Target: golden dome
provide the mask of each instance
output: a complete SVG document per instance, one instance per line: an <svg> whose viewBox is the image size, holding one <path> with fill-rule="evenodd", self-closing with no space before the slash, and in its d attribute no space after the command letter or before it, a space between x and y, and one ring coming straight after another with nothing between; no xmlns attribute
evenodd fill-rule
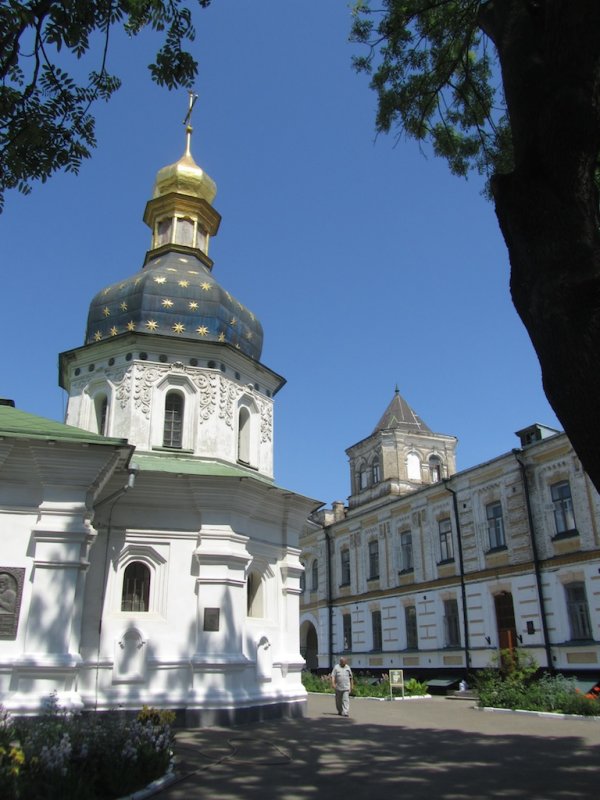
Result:
<svg viewBox="0 0 600 800"><path fill-rule="evenodd" d="M206 200L211 205L216 193L216 184L195 162L189 150L178 161L159 170L156 177L153 194L154 199L161 197L172 192Z"/></svg>

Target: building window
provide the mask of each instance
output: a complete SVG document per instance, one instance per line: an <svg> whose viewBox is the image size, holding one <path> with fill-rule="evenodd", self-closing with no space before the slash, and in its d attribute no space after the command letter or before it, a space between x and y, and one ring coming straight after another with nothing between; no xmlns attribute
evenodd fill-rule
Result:
<svg viewBox="0 0 600 800"><path fill-rule="evenodd" d="M416 609L415 605L405 606L405 622L407 642L407 649L418 649L418 637L417 620Z"/></svg>
<svg viewBox="0 0 600 800"><path fill-rule="evenodd" d="M150 579L151 576L149 567L143 563L135 561L129 564L124 571L121 604L121 610L131 612L145 612L149 611Z"/></svg>
<svg viewBox="0 0 600 800"><path fill-rule="evenodd" d="M368 542L368 555L369 567L368 580L379 578L379 543L377 539L374 539Z"/></svg>
<svg viewBox="0 0 600 800"><path fill-rule="evenodd" d="M183 396L177 392L171 391L167 393L165 403L163 441L163 446L173 448L182 448L182 442L184 402Z"/></svg>
<svg viewBox="0 0 600 800"><path fill-rule="evenodd" d="M372 483L375 484L379 483L381 479L380 474L380 462L378 457L375 457L372 463Z"/></svg>
<svg viewBox="0 0 600 800"><path fill-rule="evenodd" d="M362 465L360 469L359 476L359 489L362 490L366 489L368 486L368 471L366 465Z"/></svg>
<svg viewBox="0 0 600 800"><path fill-rule="evenodd" d="M414 452L410 452L407 456L407 476L409 480L421 481L421 467L420 460L418 454Z"/></svg>
<svg viewBox="0 0 600 800"><path fill-rule="evenodd" d="M175 237L175 242L185 246L193 246L194 234L194 224L191 218L177 218L176 222Z"/></svg>
<svg viewBox="0 0 600 800"><path fill-rule="evenodd" d="M157 225L156 238L156 247L169 243L171 239L172 219L164 219L159 221Z"/></svg>
<svg viewBox="0 0 600 800"><path fill-rule="evenodd" d="M503 516L502 511L502 507L500 502L495 502L486 505L486 515L489 544L490 550L502 548L506 546L505 540Z"/></svg>
<svg viewBox="0 0 600 800"><path fill-rule="evenodd" d="M342 620L343 618L343 650L348 651L352 649L352 629L351 614L344 614Z"/></svg>
<svg viewBox="0 0 600 800"><path fill-rule="evenodd" d="M247 581L247 615L250 617L264 617L264 611L263 582L260 575L255 571L251 571L248 576Z"/></svg>
<svg viewBox="0 0 600 800"><path fill-rule="evenodd" d="M250 418L250 414L247 408L244 407L240 409L238 420L238 461L246 464L250 464L250 426L251 422Z"/></svg>
<svg viewBox="0 0 600 800"><path fill-rule="evenodd" d="M97 425L97 432L102 435L106 435L107 431L108 407L108 399L106 395L100 395L95 400L96 421Z"/></svg>
<svg viewBox="0 0 600 800"><path fill-rule="evenodd" d="M198 226L196 233L196 247L206 253L207 247L207 234L203 229Z"/></svg>
<svg viewBox="0 0 600 800"><path fill-rule="evenodd" d="M381 611L377 610L372 612L372 626L373 646L373 650L378 651L382 651L382 634Z"/></svg>
<svg viewBox="0 0 600 800"><path fill-rule="evenodd" d="M413 554L412 535L411 531L401 532L400 535L399 566L399 571L402 573L412 572L414 567L413 562Z"/></svg>
<svg viewBox="0 0 600 800"><path fill-rule="evenodd" d="M458 605L456 599L444 600L444 617L445 647L455 647L460 646L460 631L458 611Z"/></svg>
<svg viewBox="0 0 600 800"><path fill-rule="evenodd" d="M567 609L570 627L571 640L588 640L593 638L591 628L587 598L584 583L582 582L575 582L565 586Z"/></svg>
<svg viewBox="0 0 600 800"><path fill-rule="evenodd" d="M305 571L303 571L300 576L300 582L299 580L300 588L300 592L304 594L306 587L306 575ZM300 562L303 568L305 567L304 562Z"/></svg>
<svg viewBox="0 0 600 800"><path fill-rule="evenodd" d="M348 548L344 548L341 552L341 585L345 586L350 584L350 553Z"/></svg>
<svg viewBox="0 0 600 800"><path fill-rule="evenodd" d="M319 582L319 578L318 559L314 559L312 564L311 571L311 591L318 591Z"/></svg>
<svg viewBox="0 0 600 800"><path fill-rule="evenodd" d="M440 559L442 563L454 560L451 522L449 518L446 518L439 521L440 553Z"/></svg>
<svg viewBox="0 0 600 800"><path fill-rule="evenodd" d="M562 481L551 485L551 495L554 508L554 514L556 530L557 535L577 530L576 528L571 491L569 481Z"/></svg>
<svg viewBox="0 0 600 800"><path fill-rule="evenodd" d="M442 463L441 458L433 454L429 459L429 464L430 482L435 483L441 481L442 477Z"/></svg>

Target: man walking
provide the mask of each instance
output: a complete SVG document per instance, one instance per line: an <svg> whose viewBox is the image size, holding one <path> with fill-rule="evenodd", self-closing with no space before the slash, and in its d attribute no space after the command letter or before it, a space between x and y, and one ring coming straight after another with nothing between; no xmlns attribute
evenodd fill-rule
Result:
<svg viewBox="0 0 600 800"><path fill-rule="evenodd" d="M337 711L338 715L348 717L349 713L349 695L353 688L353 677L352 672L344 657L341 657L338 664L334 666L331 676L331 680L332 686L335 691L335 698Z"/></svg>

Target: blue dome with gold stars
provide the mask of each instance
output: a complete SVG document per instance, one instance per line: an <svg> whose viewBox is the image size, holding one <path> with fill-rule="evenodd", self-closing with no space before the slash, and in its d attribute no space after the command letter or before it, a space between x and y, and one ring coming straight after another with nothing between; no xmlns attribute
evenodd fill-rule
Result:
<svg viewBox="0 0 600 800"><path fill-rule="evenodd" d="M105 288L94 297L90 305L86 334L86 345L130 332L140 332L170 337L227 343L254 359L259 361L262 349L263 335L261 323L254 315L216 282L207 267L191 253L167 251L150 259L140 272L128 279Z"/></svg>
<svg viewBox="0 0 600 800"><path fill-rule="evenodd" d="M217 190L215 183L194 161L190 149L192 128L188 121L195 101L191 94L186 130L186 151L178 161L159 170L155 182L152 199L146 205L144 220L152 232L152 243L142 270L132 277L103 289L92 300L89 311L85 342L90 344L133 332L176 338L229 344L255 360L260 360L263 338L262 326L253 314L212 278L212 262L208 255L209 238L217 233L221 217L211 205Z"/></svg>

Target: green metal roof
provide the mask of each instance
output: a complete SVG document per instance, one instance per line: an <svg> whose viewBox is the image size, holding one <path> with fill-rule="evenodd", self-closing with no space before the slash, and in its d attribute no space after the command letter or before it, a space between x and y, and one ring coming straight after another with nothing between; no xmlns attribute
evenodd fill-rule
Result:
<svg viewBox="0 0 600 800"><path fill-rule="evenodd" d="M79 428L61 423L25 412L8 405L0 405L0 436L70 442L118 446L127 444L127 440L123 439L105 437Z"/></svg>
<svg viewBox="0 0 600 800"><path fill-rule="evenodd" d="M270 485L274 485L272 480L255 471L219 462L170 453L141 454L137 451L133 457L134 462L138 465L141 471L152 471L201 476L211 476L241 478L250 478Z"/></svg>

